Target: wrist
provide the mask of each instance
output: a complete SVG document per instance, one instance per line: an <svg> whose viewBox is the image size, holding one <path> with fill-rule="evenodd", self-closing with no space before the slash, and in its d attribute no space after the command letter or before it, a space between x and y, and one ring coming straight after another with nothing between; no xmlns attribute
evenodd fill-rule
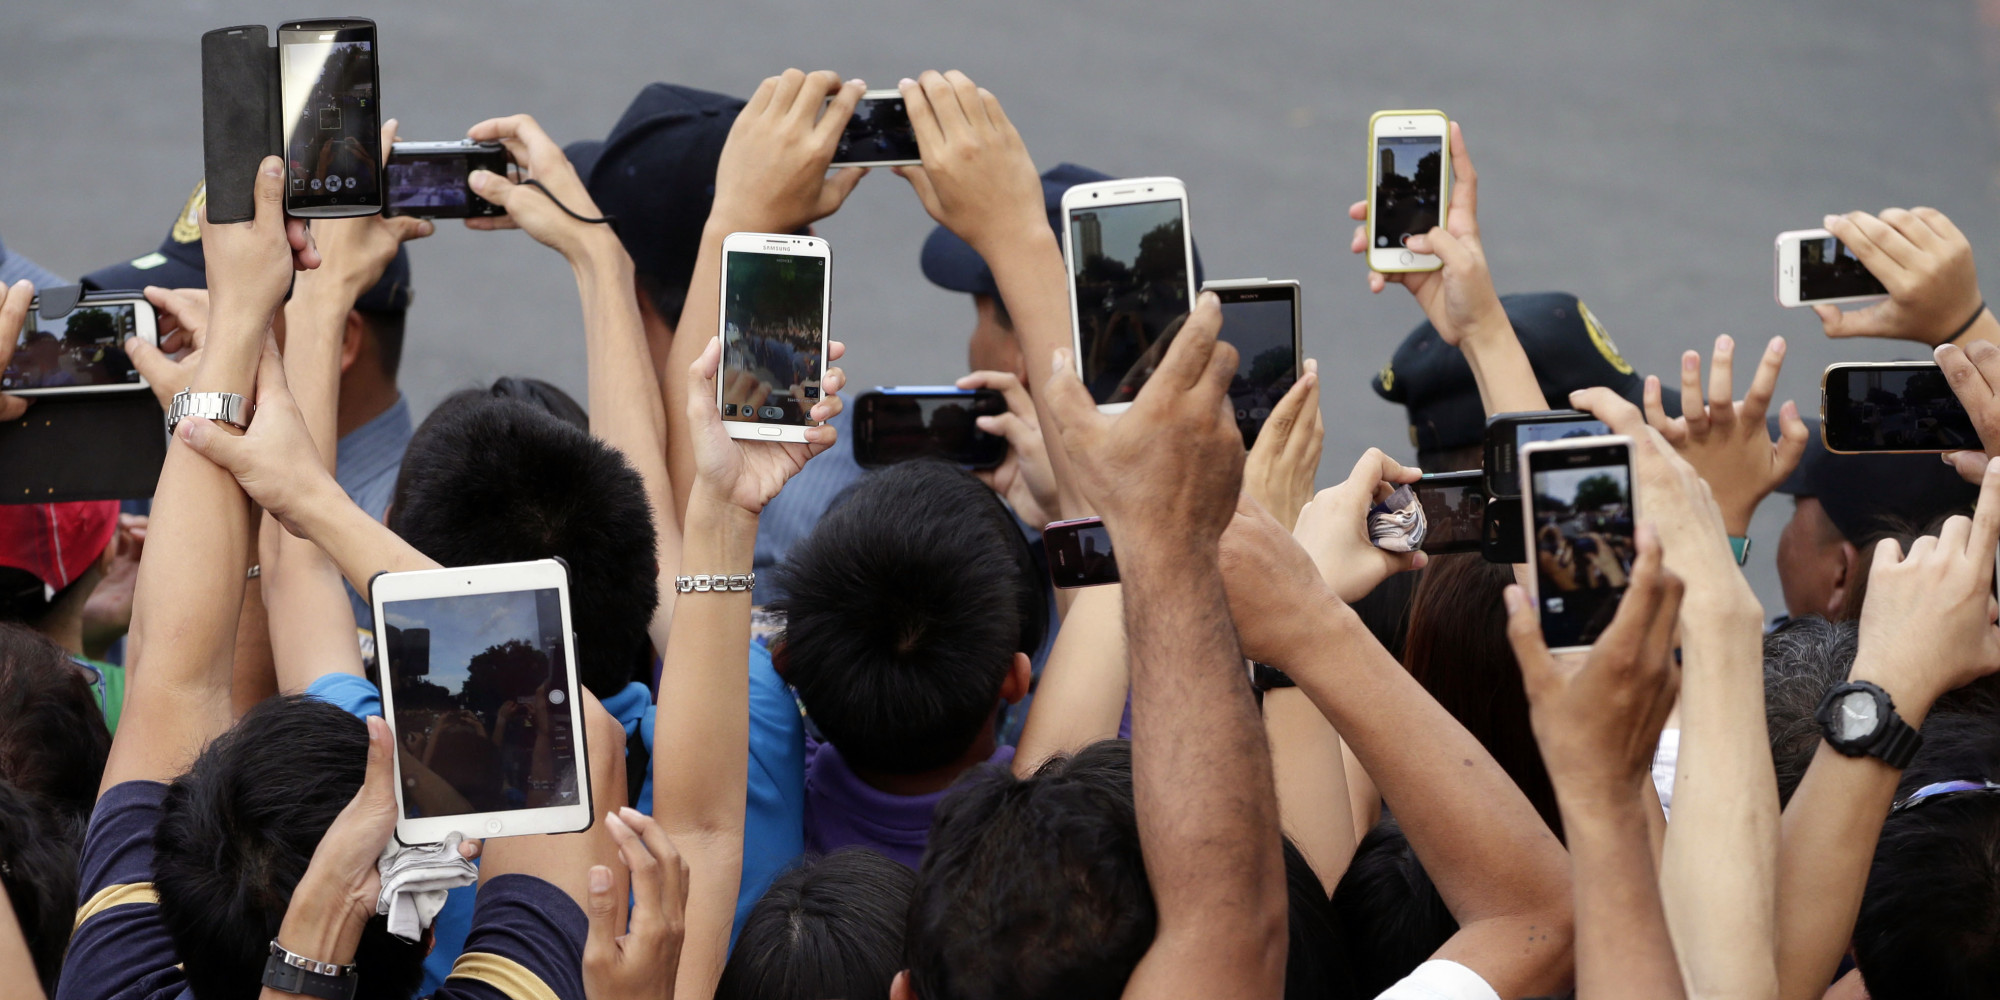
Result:
<svg viewBox="0 0 2000 1000"><path fill-rule="evenodd" d="M361 885L339 886L309 870L293 891L277 936L279 943L293 953L322 962L343 965L352 964L365 925L375 911L376 899Z"/></svg>
<svg viewBox="0 0 2000 1000"><path fill-rule="evenodd" d="M1011 219L962 237L985 259L991 261L1021 250L1039 251L1050 245L1060 248L1056 235L1043 214L1037 213Z"/></svg>
<svg viewBox="0 0 2000 1000"><path fill-rule="evenodd" d="M1986 340L2000 344L2000 321L1982 299L1973 305L1968 305L1954 322L1965 322L1962 327L1939 330L1936 335L1938 339L1932 346L1941 346L1945 343L1953 343L1962 345L1971 340ZM1963 320L1966 316L1972 317L1968 323ZM1970 311L1974 308L1978 309L1976 315Z"/></svg>
<svg viewBox="0 0 2000 1000"><path fill-rule="evenodd" d="M1865 681L1880 687L1889 695L1896 713L1912 728L1920 728L1932 705L1942 693L1923 677L1929 665L1921 655L1901 654L1883 654L1871 649L1858 650L1848 681Z"/></svg>
<svg viewBox="0 0 2000 1000"><path fill-rule="evenodd" d="M1479 308L1471 321L1460 325L1457 331L1460 349L1467 353L1509 344L1515 341L1516 335L1497 296L1491 294L1490 300Z"/></svg>
<svg viewBox="0 0 2000 1000"><path fill-rule="evenodd" d="M635 268L624 246L610 227L601 225L588 225L576 240L569 242L563 252L580 282L602 280L608 277L614 280L622 276L629 280Z"/></svg>
<svg viewBox="0 0 2000 1000"><path fill-rule="evenodd" d="M697 537L695 528L700 527L703 536L717 539L724 542L739 542L746 538L754 541L760 515L746 509L732 500L728 492L699 477L690 493L685 520L688 527L684 532L690 539Z"/></svg>

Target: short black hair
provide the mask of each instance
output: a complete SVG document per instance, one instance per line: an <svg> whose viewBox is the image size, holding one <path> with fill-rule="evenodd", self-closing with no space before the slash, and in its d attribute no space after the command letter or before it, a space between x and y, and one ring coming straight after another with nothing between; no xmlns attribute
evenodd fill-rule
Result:
<svg viewBox="0 0 2000 1000"><path fill-rule="evenodd" d="M995 714L997 698L1018 651L1032 655L1041 644L1047 621L1045 597L1026 540L999 497L968 472L940 461L913 461L890 467L859 483L792 553L777 574L783 597L772 605L786 617L782 651L785 675L817 727L851 765L894 773L922 773L959 759Z"/></svg>
<svg viewBox="0 0 2000 1000"><path fill-rule="evenodd" d="M635 283L639 292L644 295L655 311L670 328L677 330L688 294L687 284L674 282L644 271L635 271Z"/></svg>
<svg viewBox="0 0 2000 1000"><path fill-rule="evenodd" d="M397 376L403 351L407 313L403 310L377 310L356 308L356 312L362 317L366 329L376 342L380 369L387 379L394 381Z"/></svg>
<svg viewBox="0 0 2000 1000"><path fill-rule="evenodd" d="M748 913L717 986L715 1000L793 1000L804 997L843 998L847 1000L887 1000L892 979L903 968L904 930L917 876L910 869L875 852L850 847L826 856L808 858L778 877Z"/></svg>
<svg viewBox="0 0 2000 1000"><path fill-rule="evenodd" d="M512 397L497 398L485 390L467 390L446 399L413 434L399 472L388 525L417 549L448 568L559 557L568 564L573 622L578 642L578 673L584 685L601 698L610 697L630 682L651 676L649 627L658 603L656 537L648 497L638 474L618 451L541 406Z"/></svg>
<svg viewBox="0 0 2000 1000"><path fill-rule="evenodd" d="M1132 791L1130 745L1125 741L1105 739L1070 756L1053 758L1024 780L997 766L973 770L948 792L935 812L911 907L906 946L911 987L924 1000L1000 1000L1004 998L1061 996L1078 1000L1115 1000L1154 939L1158 914L1144 868Z"/></svg>
<svg viewBox="0 0 2000 1000"><path fill-rule="evenodd" d="M1359 996L1374 997L1387 990L1425 961L1458 930L1458 925L1394 817L1386 815L1362 840L1331 898L1346 936L1355 990Z"/></svg>
<svg viewBox="0 0 2000 1000"><path fill-rule="evenodd" d="M276 936L293 892L322 836L359 788L365 775L368 738L363 720L331 704L305 696L277 696L261 702L203 750L186 773L169 785L155 837L154 879L161 914L196 1000L256 1000L269 942ZM426 947L391 936L382 916L367 923L354 960L359 972L359 996L371 1000L409 1000L421 983Z"/></svg>
<svg viewBox="0 0 2000 1000"><path fill-rule="evenodd" d="M111 741L105 718L87 681L66 650L42 634L18 625L0 625L0 778L79 823L86 822L94 807Z"/></svg>
<svg viewBox="0 0 2000 1000"><path fill-rule="evenodd" d="M49 809L46 802L0 779L0 862L0 883L23 934L45 997L57 996L57 982L75 918L79 880L78 867L83 828L77 820Z"/></svg>
<svg viewBox="0 0 2000 1000"><path fill-rule="evenodd" d="M1818 750L1823 734L1814 714L1827 692L1847 679L1858 645L1858 621L1830 622L1816 615L1788 619L1763 637L1763 670L1767 731L1775 767L1780 805L1788 803Z"/></svg>

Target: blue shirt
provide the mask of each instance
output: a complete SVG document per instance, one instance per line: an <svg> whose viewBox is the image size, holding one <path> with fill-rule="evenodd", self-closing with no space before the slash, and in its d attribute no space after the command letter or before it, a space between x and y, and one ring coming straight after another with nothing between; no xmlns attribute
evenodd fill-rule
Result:
<svg viewBox="0 0 2000 1000"><path fill-rule="evenodd" d="M856 463L853 452L851 411L845 409L827 423L839 431L835 445L805 464L802 470L788 481L760 515L753 564L758 579L753 591L753 604L764 606L779 597L771 571L786 558L790 548L810 535L822 517L845 491L861 480L868 472Z"/></svg>
<svg viewBox="0 0 2000 1000"><path fill-rule="evenodd" d="M339 439L337 443L335 479L350 498L373 518L381 522L392 499L402 460L414 431L406 398L399 394L395 403L378 415ZM368 602L349 585L348 593L358 627L373 630L372 610Z"/></svg>

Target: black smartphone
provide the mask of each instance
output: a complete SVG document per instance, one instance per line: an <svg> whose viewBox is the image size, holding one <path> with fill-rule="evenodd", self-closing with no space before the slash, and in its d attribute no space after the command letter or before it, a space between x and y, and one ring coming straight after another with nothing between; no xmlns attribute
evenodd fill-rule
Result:
<svg viewBox="0 0 2000 1000"><path fill-rule="evenodd" d="M896 90L870 90L862 96L844 129L831 162L833 166L884 166L921 164L916 137L900 92Z"/></svg>
<svg viewBox="0 0 2000 1000"><path fill-rule="evenodd" d="M1518 497L1488 499L1483 518L1480 552L1487 562L1512 565L1525 563L1527 559L1523 529L1522 500Z"/></svg>
<svg viewBox="0 0 2000 1000"><path fill-rule="evenodd" d="M473 170L485 170L507 178L510 159L502 144L460 140L436 142L394 142L386 166L387 189L383 214L387 216L414 216L426 218L473 218L505 215L505 209L474 194L468 180Z"/></svg>
<svg viewBox="0 0 2000 1000"><path fill-rule="evenodd" d="M1822 381L1821 438L1828 451L1839 453L1930 453L1963 450L1982 450L1982 443L1967 411L1956 396L1939 366L1931 362L1837 363L1826 368Z"/></svg>
<svg viewBox="0 0 2000 1000"><path fill-rule="evenodd" d="M1630 463L1630 439L1619 436L1530 443L1521 449L1526 511L1524 525L1533 558L1535 587L1544 639L1552 652L1586 650L1610 623L1627 586L1635 554L1634 533L1636 510Z"/></svg>
<svg viewBox="0 0 2000 1000"><path fill-rule="evenodd" d="M1484 442L1483 466L1489 497L1520 497L1520 474L1517 457L1520 448L1530 443L1609 434L1609 428L1590 414L1575 410L1516 411L1496 414L1488 418Z"/></svg>
<svg viewBox="0 0 2000 1000"><path fill-rule="evenodd" d="M1253 444L1272 410L1298 379L1302 366L1300 283L1295 280L1258 279L1213 280L1202 285L1204 291L1215 291L1220 301L1223 323L1219 338L1237 347L1239 366L1230 386L1230 401L1247 449Z"/></svg>
<svg viewBox="0 0 2000 1000"><path fill-rule="evenodd" d="M1432 554L1448 554L1481 551L1487 499L1481 470L1425 474L1414 487L1415 496L1424 512L1427 528L1421 551Z"/></svg>
<svg viewBox="0 0 2000 1000"><path fill-rule="evenodd" d="M1043 530L1043 542L1046 549L1053 583L1059 588L1068 589L1117 583L1119 576L1110 537L1100 517L1090 517L1052 523Z"/></svg>
<svg viewBox="0 0 2000 1000"><path fill-rule="evenodd" d="M288 22L279 27L280 98L287 176L286 211L297 217L348 217L378 214L384 205L379 166L382 162L377 33L375 22L361 17Z"/></svg>
<svg viewBox="0 0 2000 1000"><path fill-rule="evenodd" d="M924 457L938 458L971 469L992 469L1008 457L1007 439L978 429L975 422L978 416L996 416L1007 411L1005 398L999 391L989 389L963 390L950 386L915 387L880 387L855 399L852 429L856 462L863 467L879 467Z"/></svg>

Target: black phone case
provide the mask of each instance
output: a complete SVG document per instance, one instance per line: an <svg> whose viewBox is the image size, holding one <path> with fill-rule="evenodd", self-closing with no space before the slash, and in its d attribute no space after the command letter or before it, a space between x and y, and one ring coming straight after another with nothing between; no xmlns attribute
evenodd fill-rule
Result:
<svg viewBox="0 0 2000 1000"><path fill-rule="evenodd" d="M0 503L32 503L135 499L153 496L168 444L164 429L164 413L150 388L136 388L128 391L37 397L23 418L0 425ZM128 296L129 292L83 293L77 286L59 286L37 291L40 315L52 319L66 315L81 303Z"/></svg>
<svg viewBox="0 0 2000 1000"><path fill-rule="evenodd" d="M214 223L247 222L255 217L255 184L258 167L266 156L282 155L278 54L265 25L243 25L209 31L202 36L203 138L208 220Z"/></svg>

